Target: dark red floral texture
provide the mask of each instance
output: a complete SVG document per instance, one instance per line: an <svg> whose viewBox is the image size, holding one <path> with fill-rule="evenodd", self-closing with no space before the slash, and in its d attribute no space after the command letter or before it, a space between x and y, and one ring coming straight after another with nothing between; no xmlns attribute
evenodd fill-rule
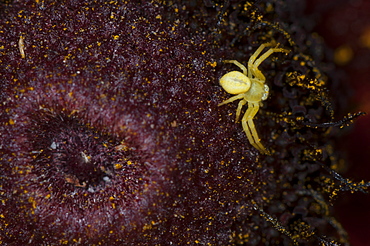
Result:
<svg viewBox="0 0 370 246"><path fill-rule="evenodd" d="M212 41L200 33L190 33L186 23L168 15L179 10L176 6L168 7L148 2L125 3L97 1L15 1L10 5L1 4L1 69L1 208L0 241L7 245L58 245L62 244L105 245L163 244L228 243L237 226L235 221L246 220L252 209L248 204L257 196L269 174L252 170L261 169L255 161L256 155L246 156L242 154L249 151L242 134L235 135L235 127L229 115L222 116L217 106L216 96L221 95L214 67L216 63L209 49Z"/></svg>
<svg viewBox="0 0 370 246"><path fill-rule="evenodd" d="M370 121L370 99L370 85L369 81L370 73L370 18L369 14L370 8L370 1L312 1L309 5L311 14L315 13L319 16L316 31L324 38L327 43L334 51L337 66L346 73L341 73L342 80L344 84L348 84L350 89L351 108L362 111L368 114L355 122L351 134L342 142L342 146L348 154L348 168L346 176L358 181L361 180L370 180L370 174L369 161L370 135L369 127ZM370 212L369 214L370 198L369 194L346 194L342 198L336 212L345 229L348 231L351 245L358 246L364 246L369 245L368 233L370 230Z"/></svg>
<svg viewBox="0 0 370 246"><path fill-rule="evenodd" d="M314 18L304 15L304 6L293 1L92 1L77 0L53 1L27 1L1 1L0 9L0 243L7 245L240 245L344 243L348 242L345 232L333 215L329 205L342 184L333 175L330 168L340 170L340 155L337 151L338 127L325 127L340 117L336 110L344 107L346 97L330 99L334 89L341 95L345 95L319 38L313 34ZM289 54L276 53L259 66L270 89L270 96L262 105L254 120L264 146L272 151L270 156L262 155L250 145L240 123L234 123L236 104L217 106L229 96L218 84L219 78L228 71L238 69L221 61L227 59L236 59L246 65L248 58L261 44L267 42L289 50Z"/></svg>

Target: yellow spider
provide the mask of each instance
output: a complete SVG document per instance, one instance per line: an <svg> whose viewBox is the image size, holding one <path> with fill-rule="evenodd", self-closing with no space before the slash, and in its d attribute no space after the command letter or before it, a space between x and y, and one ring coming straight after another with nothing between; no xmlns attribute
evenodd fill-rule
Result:
<svg viewBox="0 0 370 246"><path fill-rule="evenodd" d="M248 102L248 107L241 121L244 130L251 145L264 154L269 154L265 147L261 144L253 120L258 111L260 106L262 106L262 101L267 99L269 92L269 88L265 83L265 77L257 67L274 52L284 52L289 53L289 51L285 49L275 47L268 50L257 59L257 58L265 47L269 47L273 45L272 43L267 43L261 45L250 58L248 62L248 69L236 60L225 60L224 63L232 63L239 67L244 72L234 71L225 74L220 80L220 84L227 93L238 94L219 104L219 106L241 99L236 110L236 123L238 120L243 106Z"/></svg>

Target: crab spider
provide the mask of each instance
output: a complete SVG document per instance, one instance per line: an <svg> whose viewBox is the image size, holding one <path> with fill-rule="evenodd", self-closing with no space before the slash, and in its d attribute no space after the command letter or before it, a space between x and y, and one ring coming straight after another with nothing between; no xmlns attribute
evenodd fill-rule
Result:
<svg viewBox="0 0 370 246"><path fill-rule="evenodd" d="M274 52L284 52L289 53L289 51L285 49L275 47L268 49L264 54L260 55L264 48L272 46L272 43L261 44L261 45L250 58L248 62L248 68L236 60L225 60L224 63L232 63L239 67L243 72L236 71L232 71L221 77L220 84L226 92L237 95L224 101L217 106L219 106L230 103L236 100L240 99L236 113L236 122L238 121L240 116L242 107L248 102L248 107L241 121L243 129L251 145L264 154L269 154L268 150L262 145L254 124L253 120L259 109L259 108L263 101L267 99L269 94L269 87L265 83L265 77L257 67Z"/></svg>

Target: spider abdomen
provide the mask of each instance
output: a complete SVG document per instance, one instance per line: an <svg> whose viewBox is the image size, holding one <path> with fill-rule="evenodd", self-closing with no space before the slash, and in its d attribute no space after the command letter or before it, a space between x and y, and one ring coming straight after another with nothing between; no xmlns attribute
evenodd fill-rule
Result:
<svg viewBox="0 0 370 246"><path fill-rule="evenodd" d="M242 73L238 71L233 71L224 75L220 80L220 84L226 92L230 93L231 94L239 94L247 92L251 87L251 82L249 78L245 75Z"/></svg>

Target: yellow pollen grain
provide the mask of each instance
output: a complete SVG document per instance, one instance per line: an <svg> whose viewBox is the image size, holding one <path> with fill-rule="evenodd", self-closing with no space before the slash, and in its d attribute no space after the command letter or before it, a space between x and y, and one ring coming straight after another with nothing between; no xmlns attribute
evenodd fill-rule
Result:
<svg viewBox="0 0 370 246"><path fill-rule="evenodd" d="M115 164L114 167L116 169L121 169L123 166L120 164Z"/></svg>
<svg viewBox="0 0 370 246"><path fill-rule="evenodd" d="M25 58L24 43L23 35L22 37L21 35L18 42L19 48L19 50L22 58Z"/></svg>
<svg viewBox="0 0 370 246"><path fill-rule="evenodd" d="M210 65L212 67L216 67L217 66L217 62L216 61L214 62L209 62L208 60L207 65Z"/></svg>

